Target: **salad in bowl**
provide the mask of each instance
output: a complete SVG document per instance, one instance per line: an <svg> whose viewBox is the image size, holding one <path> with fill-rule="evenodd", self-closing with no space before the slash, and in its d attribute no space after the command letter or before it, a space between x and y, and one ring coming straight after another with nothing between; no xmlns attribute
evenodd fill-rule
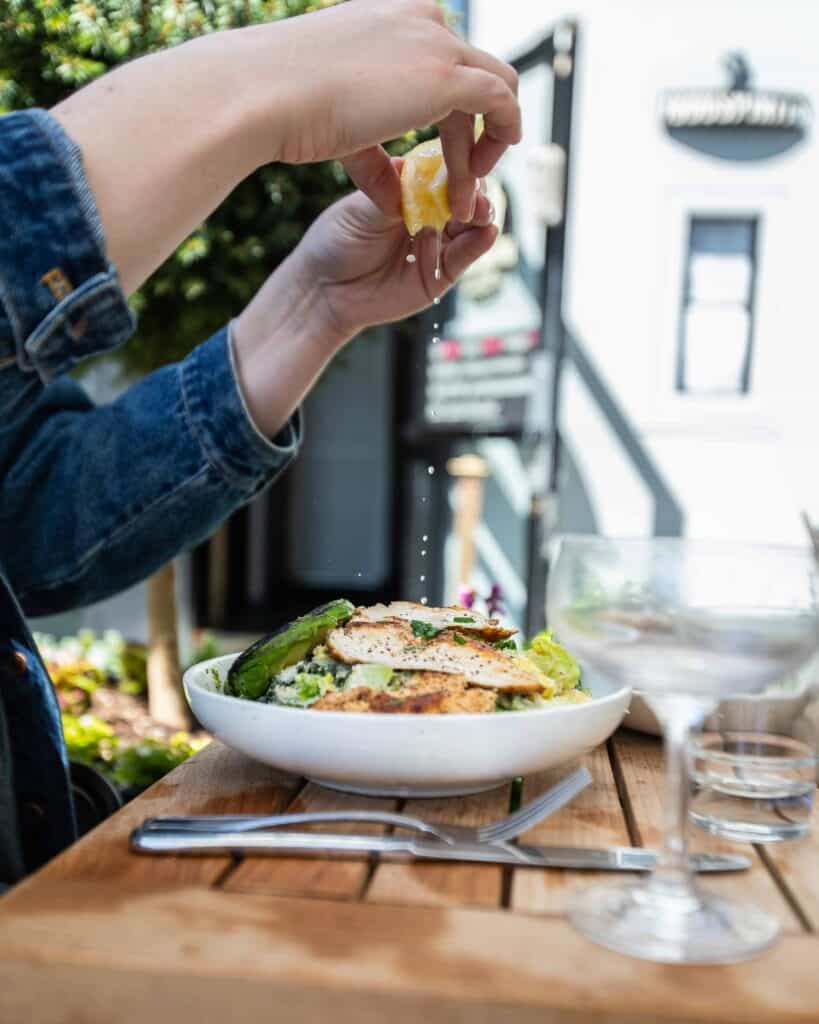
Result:
<svg viewBox="0 0 819 1024"><path fill-rule="evenodd" d="M434 608L402 601L359 608L341 598L311 612L252 645L231 666L222 691L228 695L284 706L326 711L397 714L484 713L528 710L590 700L590 693L582 687L580 664L547 632L539 633L525 650L519 650L513 631L495 620L460 607Z"/></svg>
<svg viewBox="0 0 819 1024"><path fill-rule="evenodd" d="M184 677L185 691L198 722L226 745L275 768L335 788L363 794L398 797L436 797L476 792L567 763L606 740L623 719L632 691L584 668L546 631L524 646L501 622L461 607L433 608L401 601L360 608L341 598L288 623L239 654L212 659L190 667Z"/></svg>

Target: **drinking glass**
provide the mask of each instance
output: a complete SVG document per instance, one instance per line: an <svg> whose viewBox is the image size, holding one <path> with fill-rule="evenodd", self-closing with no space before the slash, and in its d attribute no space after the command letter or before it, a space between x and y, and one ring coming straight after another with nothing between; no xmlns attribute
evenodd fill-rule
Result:
<svg viewBox="0 0 819 1024"><path fill-rule="evenodd" d="M793 738L769 733L730 731L729 732L694 734L689 744L690 820L709 833L738 842L777 843L804 837L809 831L816 788L817 755L813 748Z"/></svg>
<svg viewBox="0 0 819 1024"><path fill-rule="evenodd" d="M761 690L803 664L819 646L819 603L815 559L807 549L661 538L617 539L589 536L558 537L549 577L547 604L549 624L558 639L584 663L612 679L640 690L663 727L666 765L665 833L657 868L646 881L595 885L583 891L568 912L574 926L592 940L618 951L653 960L680 963L722 963L743 960L771 945L780 929L776 919L752 905L730 901L701 888L689 871L687 851L687 745L689 732L726 697Z"/></svg>

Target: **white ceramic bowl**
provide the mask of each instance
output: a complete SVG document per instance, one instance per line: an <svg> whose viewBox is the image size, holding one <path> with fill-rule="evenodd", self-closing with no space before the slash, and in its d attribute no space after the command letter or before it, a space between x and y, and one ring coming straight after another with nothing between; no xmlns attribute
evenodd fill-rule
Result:
<svg viewBox="0 0 819 1024"><path fill-rule="evenodd" d="M243 700L218 693L209 669L215 668L223 679L236 654L200 662L184 674L184 689L193 712L204 728L229 746L263 763L336 789L374 796L433 797L466 794L493 788L517 776L524 776L567 762L605 741L619 724L628 707L631 689L615 686L587 671L584 681L595 697L587 703L530 711L492 714L398 715L312 711Z"/></svg>

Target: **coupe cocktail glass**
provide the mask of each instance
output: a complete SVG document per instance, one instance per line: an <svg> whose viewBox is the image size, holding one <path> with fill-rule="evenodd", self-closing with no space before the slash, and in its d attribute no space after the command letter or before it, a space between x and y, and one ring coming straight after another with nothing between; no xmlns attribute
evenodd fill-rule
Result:
<svg viewBox="0 0 819 1024"><path fill-rule="evenodd" d="M645 881L602 884L585 889L569 911L572 924L589 938L618 951L653 960L684 963L716 963L742 960L770 946L780 929L775 918L752 905L730 901L702 889L689 872L686 839L688 794L686 756L688 734L723 698L759 691L802 665L819 647L819 590L814 555L807 549L658 538L621 540L590 536L558 537L549 577L547 604L549 624L558 639L583 662L616 681L629 684L642 693L663 726L666 758L665 837L657 870Z"/></svg>

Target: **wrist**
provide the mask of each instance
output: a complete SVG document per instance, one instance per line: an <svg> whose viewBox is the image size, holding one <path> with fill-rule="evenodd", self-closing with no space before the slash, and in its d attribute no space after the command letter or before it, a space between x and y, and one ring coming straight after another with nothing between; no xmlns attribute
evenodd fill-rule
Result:
<svg viewBox="0 0 819 1024"><path fill-rule="evenodd" d="M304 29L295 23L304 19L294 18L235 30L241 38L238 65L241 69L241 113L242 144L248 147L254 163L254 169L272 162L297 163L313 162L306 126L314 123L326 104L321 79L309 89L304 88L304 67L299 64L299 33ZM234 53L230 61L237 60Z"/></svg>
<svg viewBox="0 0 819 1024"><path fill-rule="evenodd" d="M324 300L322 286L308 279L294 254L275 272L248 306L231 324L234 365L238 383L248 411L256 427L266 436L273 437L288 420L328 361L349 338L333 321Z"/></svg>

